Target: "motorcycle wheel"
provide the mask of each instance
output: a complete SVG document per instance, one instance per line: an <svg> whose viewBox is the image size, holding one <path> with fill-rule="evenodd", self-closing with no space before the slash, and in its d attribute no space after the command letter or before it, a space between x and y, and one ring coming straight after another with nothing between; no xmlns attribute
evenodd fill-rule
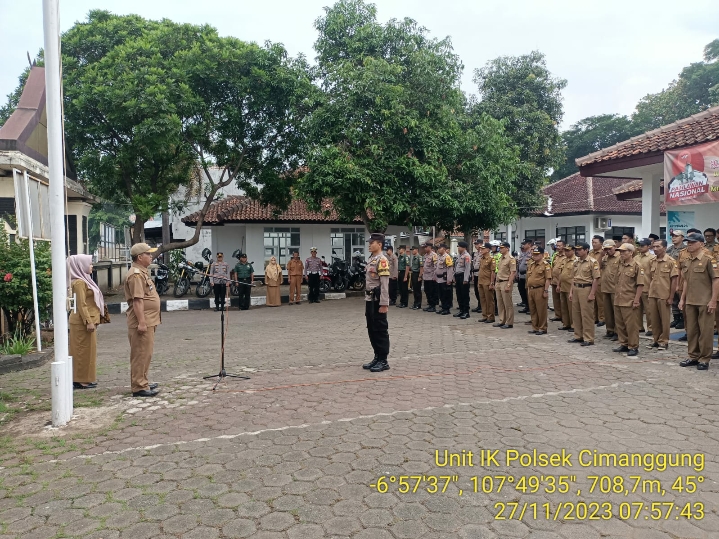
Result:
<svg viewBox="0 0 719 539"><path fill-rule="evenodd" d="M354 290L360 291L364 289L366 284L364 280L361 279L357 279L352 283L351 288Z"/></svg>
<svg viewBox="0 0 719 539"><path fill-rule="evenodd" d="M326 293L330 291L331 287L330 282L326 280L321 280L319 287L320 292L322 293Z"/></svg>
<svg viewBox="0 0 719 539"><path fill-rule="evenodd" d="M209 279L205 278L196 286L196 296L199 298L204 298L208 296L213 288L211 284Z"/></svg>
<svg viewBox="0 0 719 539"><path fill-rule="evenodd" d="M346 281L344 279L340 279L334 286L334 289L339 292L341 292L345 290L347 285Z"/></svg>
<svg viewBox="0 0 719 539"><path fill-rule="evenodd" d="M156 288L158 293L158 295L162 296L162 295L166 294L169 288L167 281L162 281L158 284L156 284Z"/></svg>
<svg viewBox="0 0 719 539"><path fill-rule="evenodd" d="M178 298L184 296L188 291L190 287L190 283L188 278L182 278L175 282L173 289L173 295Z"/></svg>

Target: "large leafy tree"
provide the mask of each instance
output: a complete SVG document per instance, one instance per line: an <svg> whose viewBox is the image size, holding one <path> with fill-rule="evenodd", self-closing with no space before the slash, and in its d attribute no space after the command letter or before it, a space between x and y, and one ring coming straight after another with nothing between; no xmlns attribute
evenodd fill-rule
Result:
<svg viewBox="0 0 719 539"><path fill-rule="evenodd" d="M358 0L341 0L326 10L326 14L314 23L320 34L315 44L317 55L317 74L322 93L320 100L307 125L307 130L312 143L307 152L308 173L297 181L297 193L317 207L327 198L332 198L334 208L344 221L360 216L371 231L383 231L389 224L434 225L439 214L452 215L453 191L449 187L445 142L456 139L453 132L463 111L463 96L458 87L462 66L448 39L438 40L430 37L426 30L410 19L391 20L384 24L377 23L375 6Z"/></svg>
<svg viewBox="0 0 719 539"><path fill-rule="evenodd" d="M637 134L637 128L628 117L616 114L605 114L585 118L573 125L561 135L565 150L566 159L559 167L555 169L551 177L553 182L566 177L578 171L574 160L584 156L628 139Z"/></svg>
<svg viewBox="0 0 719 539"><path fill-rule="evenodd" d="M475 70L474 80L478 87L480 100L475 107L475 114L488 114L494 118L504 120L506 132L520 150L521 169L515 180L514 197L519 215L527 215L543 205L541 198L541 189L545 184L551 171L561 164L563 157L563 147L558 127L563 115L561 91L566 85L566 81L553 76L547 67L544 55L535 51L529 54L515 57L506 56L492 60L483 68Z"/></svg>

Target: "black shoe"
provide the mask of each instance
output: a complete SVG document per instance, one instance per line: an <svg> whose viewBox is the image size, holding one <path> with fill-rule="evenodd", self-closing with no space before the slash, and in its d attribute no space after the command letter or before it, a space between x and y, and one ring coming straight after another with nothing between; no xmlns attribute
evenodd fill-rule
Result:
<svg viewBox="0 0 719 539"><path fill-rule="evenodd" d="M529 334L535 334L535 335L539 332L536 330L530 330L526 332Z"/></svg>
<svg viewBox="0 0 719 539"><path fill-rule="evenodd" d="M686 342L688 339L686 332L683 336L678 339L678 341Z"/></svg>
<svg viewBox="0 0 719 539"><path fill-rule="evenodd" d="M464 313L461 311L458 312L453 315L453 317L457 318L461 317Z"/></svg>
<svg viewBox="0 0 719 539"><path fill-rule="evenodd" d="M523 307L525 307L525 304L521 302L519 303L517 303L516 306Z"/></svg>
<svg viewBox="0 0 719 539"><path fill-rule="evenodd" d="M689 358L679 363L680 368L681 367L687 367L694 366L699 364L699 361L695 359Z"/></svg>
<svg viewBox="0 0 719 539"><path fill-rule="evenodd" d="M471 312L480 313L482 308L478 307L474 309L473 308Z"/></svg>
<svg viewBox="0 0 719 539"><path fill-rule="evenodd" d="M656 342L655 342L651 344L646 346L647 349L655 349L660 347L660 345Z"/></svg>
<svg viewBox="0 0 719 539"><path fill-rule="evenodd" d="M77 390L88 389L93 389L97 387L97 384L84 384L73 382L73 389L79 389Z"/></svg>
<svg viewBox="0 0 719 539"><path fill-rule="evenodd" d="M548 320L553 321L560 321L561 323L562 319L560 318L554 317Z"/></svg>
<svg viewBox="0 0 719 539"><path fill-rule="evenodd" d="M492 327L500 327L504 326L504 323L498 322L496 323L494 323Z"/></svg>
<svg viewBox="0 0 719 539"><path fill-rule="evenodd" d="M154 397L160 392L157 390L142 390L138 392L133 392L132 395L134 397Z"/></svg>
<svg viewBox="0 0 719 539"><path fill-rule="evenodd" d="M594 344L594 342L590 341L583 341L580 346L586 347L587 346L593 346Z"/></svg>
<svg viewBox="0 0 719 539"><path fill-rule="evenodd" d="M389 370L390 368L386 359L380 359L376 364L370 368L370 372L381 372L385 370Z"/></svg>
<svg viewBox="0 0 719 539"><path fill-rule="evenodd" d="M536 335L546 335L547 333L547 331L540 330L535 332Z"/></svg>
<svg viewBox="0 0 719 539"><path fill-rule="evenodd" d="M596 324L597 327L601 327L605 326L605 322L601 322L601 321Z"/></svg>
<svg viewBox="0 0 719 539"><path fill-rule="evenodd" d="M685 329L684 319L680 319L678 323L676 324L675 329Z"/></svg>
<svg viewBox="0 0 719 539"><path fill-rule="evenodd" d="M611 337L610 342L617 342L618 340L618 336L619 335L615 334Z"/></svg>
<svg viewBox="0 0 719 539"><path fill-rule="evenodd" d="M157 383L150 383L149 386L150 390L154 390L158 388L159 386L159 384Z"/></svg>
<svg viewBox="0 0 719 539"><path fill-rule="evenodd" d="M566 342L573 343L581 343L586 342L582 339L573 338L571 339L570 339Z"/></svg>
<svg viewBox="0 0 719 539"><path fill-rule="evenodd" d="M438 314L445 315L449 315L451 314L450 310L446 309L448 310L443 310Z"/></svg>
<svg viewBox="0 0 719 539"><path fill-rule="evenodd" d="M717 352L711 355L711 359L719 359L719 351L717 351Z"/></svg>
<svg viewBox="0 0 719 539"><path fill-rule="evenodd" d="M460 317L460 319L465 320L470 318L470 314L468 313L463 313Z"/></svg>
<svg viewBox="0 0 719 539"><path fill-rule="evenodd" d="M639 333L645 333L645 329L642 327L639 331Z"/></svg>
<svg viewBox="0 0 719 539"><path fill-rule="evenodd" d="M509 325L505 324L499 327L502 329L509 329L513 328L513 325Z"/></svg>
<svg viewBox="0 0 719 539"><path fill-rule="evenodd" d="M396 305L396 301L390 301L389 304L389 306L394 306Z"/></svg>
<svg viewBox="0 0 719 539"><path fill-rule="evenodd" d="M636 349L630 349L627 354L628 357L638 356L638 349L634 348Z"/></svg>
<svg viewBox="0 0 719 539"><path fill-rule="evenodd" d="M617 353L628 352L629 350L630 349L626 346L622 345L617 348L612 349L613 352L619 352Z"/></svg>
<svg viewBox="0 0 719 539"><path fill-rule="evenodd" d="M678 322L678 318L676 316L671 323L670 321L670 328L675 328Z"/></svg>
<svg viewBox="0 0 719 539"><path fill-rule="evenodd" d="M485 320L481 320L479 321L485 323L490 324L494 324L495 320L486 319Z"/></svg>
<svg viewBox="0 0 719 539"><path fill-rule="evenodd" d="M214 310L216 311L214 312L219 312L220 310L220 309L217 305Z"/></svg>
<svg viewBox="0 0 719 539"><path fill-rule="evenodd" d="M615 333L611 332L608 332L602 337L606 339L611 339L614 335L615 337Z"/></svg>
<svg viewBox="0 0 719 539"><path fill-rule="evenodd" d="M430 306L423 309L424 312L435 312L436 310L434 306Z"/></svg>
<svg viewBox="0 0 719 539"><path fill-rule="evenodd" d="M653 336L653 332L650 330L648 331L646 331L645 336Z"/></svg>
<svg viewBox="0 0 719 539"><path fill-rule="evenodd" d="M370 362L362 365L363 369L367 369L368 370L375 366L379 360L376 356L375 356L373 360Z"/></svg>
<svg viewBox="0 0 719 539"><path fill-rule="evenodd" d="M669 346L667 345L669 344L664 344L666 345L659 345L658 347L658 351L668 351Z"/></svg>
<svg viewBox="0 0 719 539"><path fill-rule="evenodd" d="M702 362L697 365L697 370L708 370L709 368L709 363L707 362Z"/></svg>
<svg viewBox="0 0 719 539"><path fill-rule="evenodd" d="M523 314L528 314L531 312L527 309L522 309L524 310L519 310L518 313Z"/></svg>

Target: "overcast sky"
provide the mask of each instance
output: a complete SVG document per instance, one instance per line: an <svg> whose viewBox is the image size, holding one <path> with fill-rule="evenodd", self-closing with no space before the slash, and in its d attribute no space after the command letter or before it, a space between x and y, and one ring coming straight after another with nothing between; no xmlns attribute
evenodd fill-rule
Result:
<svg viewBox="0 0 719 539"><path fill-rule="evenodd" d="M689 3L663 0L605 0L598 2L579 2L575 0L376 0L379 20L410 17L429 29L433 36L441 38L449 35L465 67L462 88L469 93L476 93L472 80L473 71L495 57L522 54L537 49L545 54L552 73L569 81L564 93L565 114L563 129L587 116L605 113L630 114L640 97L661 90L689 63L702 60L703 46L719 36L719 2L715 0L693 0ZM106 9L119 14L135 13L151 19L168 18L178 22L210 23L223 34L261 43L267 40L283 43L291 54L303 53L310 58L314 57L312 46L316 38L313 22L332 0L60 0L62 29L67 30L77 21L84 20L90 9ZM43 44L41 0L0 0L0 20L4 23L0 38L0 101L16 87L18 75L27 64L26 50L34 57Z"/></svg>

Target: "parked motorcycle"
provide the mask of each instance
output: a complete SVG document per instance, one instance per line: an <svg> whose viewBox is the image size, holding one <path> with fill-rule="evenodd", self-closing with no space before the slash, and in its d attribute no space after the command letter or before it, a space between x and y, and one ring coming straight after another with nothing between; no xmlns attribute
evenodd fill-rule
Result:
<svg viewBox="0 0 719 539"><path fill-rule="evenodd" d="M332 256L332 264L329 266L328 271L332 288L339 292L344 291L347 287L348 279L347 262L339 257Z"/></svg>
<svg viewBox="0 0 719 539"><path fill-rule="evenodd" d="M332 286L332 279L329 273L329 266L326 261L324 256L322 256L322 269L320 275L320 280L319 289L321 293L326 293L330 291Z"/></svg>
<svg viewBox="0 0 719 539"><path fill-rule="evenodd" d="M196 296L199 298L204 298L208 296L213 289L210 277L210 271L213 261L211 258L211 251L206 247L202 252L202 256L208 263L203 272L200 281L196 287Z"/></svg>
<svg viewBox="0 0 719 539"><path fill-rule="evenodd" d="M352 262L347 271L347 288L354 290L362 290L365 288L366 264L363 257L360 252L354 252Z"/></svg>
<svg viewBox="0 0 719 539"><path fill-rule="evenodd" d="M169 268L165 264L158 262L154 280L157 293L161 296L167 293L169 289Z"/></svg>
<svg viewBox="0 0 719 539"><path fill-rule="evenodd" d="M178 298L183 296L190 290L192 278L201 271L189 262L183 259L181 263L178 266L179 274L175 282L173 290L173 295ZM198 263L202 266L201 262Z"/></svg>

